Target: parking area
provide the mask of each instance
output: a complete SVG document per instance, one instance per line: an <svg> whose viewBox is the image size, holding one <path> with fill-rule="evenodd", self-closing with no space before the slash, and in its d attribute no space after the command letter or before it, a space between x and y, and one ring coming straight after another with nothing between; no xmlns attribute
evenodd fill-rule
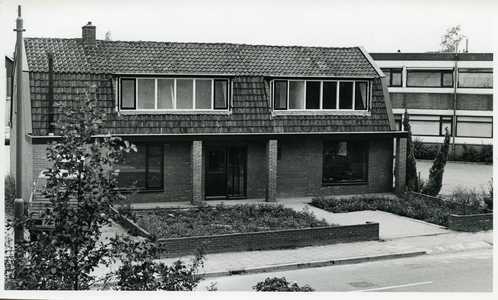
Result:
<svg viewBox="0 0 498 300"><path fill-rule="evenodd" d="M493 165L489 163L489 165L477 163L453 162L449 161L446 165L443 177L443 186L440 194L445 195L451 194L457 187L468 189L475 189L476 192L480 192L481 189L488 190L488 185L493 176ZM428 180L427 179L429 175L429 171L432 166L433 162L426 160L417 160L417 170L420 174L422 179Z"/></svg>

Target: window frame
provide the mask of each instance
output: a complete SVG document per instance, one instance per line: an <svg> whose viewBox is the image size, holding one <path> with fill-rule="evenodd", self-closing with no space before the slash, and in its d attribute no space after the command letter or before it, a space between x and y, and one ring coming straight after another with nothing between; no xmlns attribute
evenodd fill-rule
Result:
<svg viewBox="0 0 498 300"><path fill-rule="evenodd" d="M298 111L302 112L309 111L324 111L328 112L341 111L350 111L365 112L370 110L372 99L372 81L367 79L302 79L299 78L295 79L272 79L270 82L272 110L277 111ZM302 108L295 109L290 107L290 96L291 82L303 82L303 88L302 95L303 99ZM319 82L319 107L310 109L306 108L309 104L307 100L308 90L308 83L316 83ZM336 94L335 97L335 108L324 108L324 83L335 83ZM351 108L340 108L341 97L341 83L352 83ZM356 94L357 84L366 84L365 109L356 109ZM285 98L285 107L276 104L277 97L276 96L277 90L276 85L279 83L286 83Z"/></svg>
<svg viewBox="0 0 498 300"><path fill-rule="evenodd" d="M457 116L456 123L455 133L455 137L460 138L490 138L492 139L494 135L493 130L493 126L494 118L491 116L461 116ZM490 124L491 126L491 136L477 136L460 135L458 130L459 124ZM473 121L469 120L461 120L465 118L475 119L477 119ZM491 121L486 121L484 120L480 121L478 120L479 118L483 119L487 119Z"/></svg>
<svg viewBox="0 0 498 300"><path fill-rule="evenodd" d="M231 89L231 82L229 78L223 77L218 78L210 77L164 77L142 76L123 76L118 79L119 87L118 89L119 93L118 100L119 98L119 110L124 112L133 111L146 111L173 112L178 111L206 112L229 111L230 107ZM139 89L139 80L154 80L154 108L140 108ZM158 108L159 106L158 80L173 80L172 108ZM192 80L192 102L192 108L178 108L178 80ZM197 81L204 81L206 80L211 81L211 95L210 108L196 108L197 101ZM134 81L134 93L133 97L134 105L133 107L123 107L123 100L124 96L123 89L123 81ZM216 97L217 87L217 82L225 82L224 93L226 96L223 107L216 106L219 102Z"/></svg>
<svg viewBox="0 0 498 300"><path fill-rule="evenodd" d="M144 157L143 161L145 170L143 175L144 185L143 187L134 187L140 191L164 191L164 160L165 162L164 153L164 144L136 143L137 148L141 146L144 147ZM150 158L157 158L158 156L160 159L160 185L151 187L149 183L149 173L151 168L150 163ZM159 155L150 155L151 150L149 149L152 147L157 147L161 150ZM119 183L119 174L117 180L118 184L117 189L120 190L126 190L128 187L121 187ZM131 152L126 155L133 155L138 152ZM120 164L116 167L119 169Z"/></svg>
<svg viewBox="0 0 498 300"><path fill-rule="evenodd" d="M453 128L453 116L443 115L445 116L431 115L425 115L417 114L415 115L410 115L410 122L413 128L414 123L420 122L424 122L438 124L438 134L420 133L412 133L416 136L432 136L436 137L445 135L445 127L449 127L450 135L451 135ZM428 118L430 117L434 118L434 120L428 119L423 119L424 117ZM449 125L450 126L445 126L445 125Z"/></svg>
<svg viewBox="0 0 498 300"><path fill-rule="evenodd" d="M364 185L369 183L369 162L370 144L368 140L345 140L335 141L331 140L329 141L325 140L327 141L323 141L322 150L322 186L345 185ZM333 143L359 143L363 151L363 160L362 165L364 169L365 175L364 173L365 180L346 180L340 181L336 179L335 180L325 179L326 171L326 150L327 146ZM338 161L335 161L334 170L338 169L340 164ZM333 172L336 174L338 172ZM359 147L354 148L358 149Z"/></svg>
<svg viewBox="0 0 498 300"><path fill-rule="evenodd" d="M402 87L403 85L403 69L401 68L381 68L385 75L387 71L388 73L389 71L388 82L388 87ZM400 83L395 85L393 83L393 74L399 74L400 76Z"/></svg>
<svg viewBox="0 0 498 300"><path fill-rule="evenodd" d="M490 87L486 87L466 86L461 86L460 77L462 73L465 74L473 74L471 73L478 74L492 74L492 78L493 76L493 69L491 68L459 68L458 71L458 79L457 86L458 88L469 89L493 89L493 80L491 80L491 85Z"/></svg>
<svg viewBox="0 0 498 300"><path fill-rule="evenodd" d="M455 85L455 81L454 70L450 69L441 69L437 70L433 69L407 69L406 72L406 87L411 88L453 88ZM439 73L439 84L438 86L416 85L410 85L409 80L410 74L414 74L415 73ZM452 81L451 85L445 85L444 82L444 75L447 74L451 74Z"/></svg>

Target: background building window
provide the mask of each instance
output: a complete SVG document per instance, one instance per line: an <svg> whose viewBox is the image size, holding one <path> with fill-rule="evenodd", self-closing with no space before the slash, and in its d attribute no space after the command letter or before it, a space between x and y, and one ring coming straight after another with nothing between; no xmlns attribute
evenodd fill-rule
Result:
<svg viewBox="0 0 498 300"><path fill-rule="evenodd" d="M324 142L323 157L323 184L352 183L356 183L367 182L368 141L345 141L341 142Z"/></svg>
<svg viewBox="0 0 498 300"><path fill-rule="evenodd" d="M386 77L387 81L389 87L401 87L402 85L402 69L400 68L382 68L382 70Z"/></svg>
<svg viewBox="0 0 498 300"><path fill-rule="evenodd" d="M485 117L463 116L458 116L457 119L456 137L470 137L493 138L493 126L492 117Z"/></svg>
<svg viewBox="0 0 498 300"><path fill-rule="evenodd" d="M453 87L453 70L407 70L407 87Z"/></svg>
<svg viewBox="0 0 498 300"><path fill-rule="evenodd" d="M493 69L459 69L458 86L460 88L493 88Z"/></svg>

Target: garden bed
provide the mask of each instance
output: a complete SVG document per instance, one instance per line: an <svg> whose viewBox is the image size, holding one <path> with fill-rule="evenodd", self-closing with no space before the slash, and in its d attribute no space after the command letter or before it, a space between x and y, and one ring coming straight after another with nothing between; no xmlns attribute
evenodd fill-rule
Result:
<svg viewBox="0 0 498 300"><path fill-rule="evenodd" d="M378 210L387 212L402 216L420 220L442 226L449 227L449 222L448 220L450 215L479 215L489 213L488 209L481 207L453 201L444 200L440 198L414 193L406 193L402 198L396 199L386 197L370 196L357 196L350 198L331 198L317 197L312 200L311 205L335 213L339 213L368 210Z"/></svg>
<svg viewBox="0 0 498 300"><path fill-rule="evenodd" d="M247 204L243 205L228 206L220 205L213 207L203 206L186 210L144 210L136 212L136 222L121 216L121 224L130 229L131 233L156 240L159 246L161 258L182 256L193 254L200 245L204 245L204 252L209 253L215 253L294 248L299 247L375 240L379 240L379 223L370 223L348 226L340 226L328 223L324 220L317 220L313 214L305 210L298 212L280 205L268 204Z"/></svg>

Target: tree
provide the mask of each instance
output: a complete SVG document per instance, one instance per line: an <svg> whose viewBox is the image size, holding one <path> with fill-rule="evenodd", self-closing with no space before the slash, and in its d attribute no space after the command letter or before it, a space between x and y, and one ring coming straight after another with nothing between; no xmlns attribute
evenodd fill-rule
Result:
<svg viewBox="0 0 498 300"><path fill-rule="evenodd" d="M422 190L422 193L434 196L438 195L442 187L443 175L445 166L448 159L449 154L450 142L450 133L448 129L449 128L445 128L445 136L443 145L440 148L433 162L433 164L429 172L429 176L428 181Z"/></svg>
<svg viewBox="0 0 498 300"><path fill-rule="evenodd" d="M87 91L82 99L75 100L71 106L61 102L57 104L62 114L61 120L55 124L57 135L61 136L60 140L50 143L47 149L47 157L53 164L48 173L49 178L44 193L51 203L42 216L53 229L38 234L36 240L20 242L14 250L25 255L15 262L15 270L10 275L14 281L11 287L15 289L62 289L73 290L88 289L95 278L89 274L100 264L107 264L107 249L99 240L102 226L111 222L111 205L123 199L122 195L115 190L117 174L113 167L114 162L120 160L125 153L135 149L134 145L124 142L120 138L108 136L98 139L92 138L101 131L105 114L98 104L94 94ZM34 226L33 221L28 218L24 227L28 230Z"/></svg>
<svg viewBox="0 0 498 300"><path fill-rule="evenodd" d="M409 115L406 111L403 118L403 126L404 130L408 132L407 143L407 148L406 171L406 186L408 190L418 192L420 187L419 186L419 179L417 173L414 146L413 142L412 137L411 127L409 121Z"/></svg>
<svg viewBox="0 0 498 300"><path fill-rule="evenodd" d="M102 131L105 114L98 106L98 102L94 94L87 91L82 99L75 101L73 105L57 104L63 115L61 121L56 124L56 132L61 138L47 147L47 158L53 163L53 167L49 169L47 186L44 194L50 201L51 207L46 209L44 217L54 229L38 234L36 239L15 244L16 257L6 246L5 289L47 290L87 290L98 279L91 273L100 265L109 266L119 260L121 265L115 273L111 272L107 277L116 279L118 283L116 289L133 290L193 290L201 278L196 274L203 261L204 255L202 251L195 256L191 265L186 265L178 259L171 267L153 261L159 251L153 242L117 236L105 244L99 240L102 226L111 222L113 204L127 203L125 198L117 189L117 172L113 167L114 163L122 160L125 154L136 150L135 146L117 137L108 136L96 139L95 136ZM24 222L25 228L29 230L34 225L29 216ZM11 228L17 224L11 223Z"/></svg>
<svg viewBox="0 0 498 300"><path fill-rule="evenodd" d="M112 36L111 31L107 31L105 35L105 41L112 41Z"/></svg>
<svg viewBox="0 0 498 300"><path fill-rule="evenodd" d="M465 37L465 36L460 33L461 28L460 25L459 25L452 27L448 28L446 34L441 37L441 44L440 44L442 48L441 52L458 52L458 47L460 43Z"/></svg>

